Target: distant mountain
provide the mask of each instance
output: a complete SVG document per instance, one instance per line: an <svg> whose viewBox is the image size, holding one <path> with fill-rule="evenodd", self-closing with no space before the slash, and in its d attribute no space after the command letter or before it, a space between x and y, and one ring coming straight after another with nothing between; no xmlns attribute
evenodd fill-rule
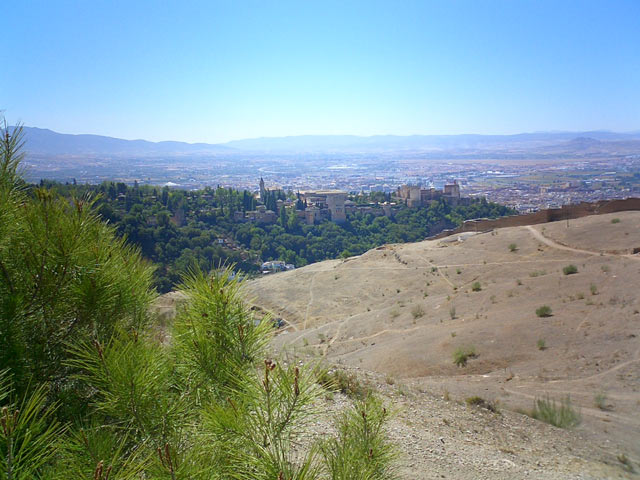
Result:
<svg viewBox="0 0 640 480"><path fill-rule="evenodd" d="M276 152L295 151L303 152L320 151L399 151L403 150L420 151L489 150L532 149L570 142L577 137L606 142L628 140L640 140L640 134L619 133L602 131L592 132L556 132L526 133L511 135L482 135L472 134L450 135L418 135L406 136L380 135L365 137L356 136L316 135L261 138L232 141L225 144L239 150Z"/></svg>
<svg viewBox="0 0 640 480"><path fill-rule="evenodd" d="M87 134L61 134L48 129L44 129L33 127L24 127L26 142L26 150L32 154L59 155L94 155L98 156L113 155L121 156L126 155L144 156L148 155L171 154L223 153L231 151L231 147L201 143L192 144L172 141L154 142L143 140L127 140L104 136Z"/></svg>
<svg viewBox="0 0 640 480"><path fill-rule="evenodd" d="M510 135L478 135L474 134L452 135L413 135L409 136L379 135L366 137L350 135L310 135L283 137L272 137L237 140L222 144L190 143L170 141L154 142L143 140L126 140L104 136L85 134L75 135L58 133L47 129L24 127L27 141L26 148L29 153L43 155L137 156L254 153L339 153L409 151L442 152L485 152L490 151L503 152L543 150L556 147L564 151L592 149L596 147L606 150L619 143L631 148L640 147L640 132L628 133L619 133L604 131L580 132L545 132Z"/></svg>

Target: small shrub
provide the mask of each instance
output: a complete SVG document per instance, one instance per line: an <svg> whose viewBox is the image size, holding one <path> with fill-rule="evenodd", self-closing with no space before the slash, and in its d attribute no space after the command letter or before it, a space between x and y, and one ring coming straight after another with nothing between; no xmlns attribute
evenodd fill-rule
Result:
<svg viewBox="0 0 640 480"><path fill-rule="evenodd" d="M466 366L468 360L478 357L475 350L475 347L471 346L472 347L460 347L455 350L453 356L454 360L454 364L458 366L458 367L462 367Z"/></svg>
<svg viewBox="0 0 640 480"><path fill-rule="evenodd" d="M522 281L519 279L517 279L516 282L517 285L519 286L523 285Z"/></svg>
<svg viewBox="0 0 640 480"><path fill-rule="evenodd" d="M529 274L530 277L534 277L534 278L539 276L543 276L547 274L548 273L544 270L539 270L541 271L534 271Z"/></svg>
<svg viewBox="0 0 640 480"><path fill-rule="evenodd" d="M508 247L510 252L514 252L518 250L517 245L514 243L510 243Z"/></svg>
<svg viewBox="0 0 640 480"><path fill-rule="evenodd" d="M399 311L394 309L394 310L391 311L390 314L392 318L396 318L400 315Z"/></svg>
<svg viewBox="0 0 640 480"><path fill-rule="evenodd" d="M456 318L456 311L455 306L451 306L449 310L449 314L451 319L452 320Z"/></svg>
<svg viewBox="0 0 640 480"><path fill-rule="evenodd" d="M544 305L536 309L536 315L541 318L548 317L552 316L552 308L546 305Z"/></svg>
<svg viewBox="0 0 640 480"><path fill-rule="evenodd" d="M617 454L617 459L621 464L624 470L631 473L634 473L634 469L632 464L628 457L623 453L618 455Z"/></svg>
<svg viewBox="0 0 640 480"><path fill-rule="evenodd" d="M393 385L395 384L395 380L393 376L387 375L385 378L385 382L389 385Z"/></svg>
<svg viewBox="0 0 640 480"><path fill-rule="evenodd" d="M317 378L317 383L329 391L337 391L351 398L362 400L368 396L372 391L369 386L359 381L356 374L337 369L335 370L323 370L318 373Z"/></svg>
<svg viewBox="0 0 640 480"><path fill-rule="evenodd" d="M611 221L612 224L616 224L621 222L622 221L618 218L613 218Z"/></svg>
<svg viewBox="0 0 640 480"><path fill-rule="evenodd" d="M605 410L609 410L609 406L607 404L607 397L606 393L602 392L598 393L594 396L594 405L599 409L605 411Z"/></svg>
<svg viewBox="0 0 640 480"><path fill-rule="evenodd" d="M541 351L546 349L546 343L544 339L539 339L536 344L538 349L541 350Z"/></svg>
<svg viewBox="0 0 640 480"><path fill-rule="evenodd" d="M423 317L425 313L424 309L421 305L417 305L412 308L411 313L414 319L417 319Z"/></svg>
<svg viewBox="0 0 640 480"><path fill-rule="evenodd" d="M601 267L601 271L604 273L608 273L610 271L610 267L607 265L602 265Z"/></svg>
<svg viewBox="0 0 640 480"><path fill-rule="evenodd" d="M568 396L561 400L560 404L546 396L547 397L535 399L533 409L529 413L531 417L560 428L568 428L576 426L580 423L581 419L580 415L571 405L570 397Z"/></svg>
<svg viewBox="0 0 640 480"><path fill-rule="evenodd" d="M466 398L465 402L470 406L480 407L488 410L494 413L498 413L497 405L493 402L487 401L481 397L477 396L472 396L467 398Z"/></svg>
<svg viewBox="0 0 640 480"><path fill-rule="evenodd" d="M577 299L579 300L583 300L585 297L583 293L578 293L577 295Z"/></svg>
<svg viewBox="0 0 640 480"><path fill-rule="evenodd" d="M569 275L578 273L578 269L575 265L571 264L566 266L562 270L564 275Z"/></svg>
<svg viewBox="0 0 640 480"><path fill-rule="evenodd" d="M596 285L593 283L590 284L590 289L591 295L596 295L598 294L598 290Z"/></svg>
<svg viewBox="0 0 640 480"><path fill-rule="evenodd" d="M471 289L472 287L472 291L475 292L481 291L482 289L480 282L477 281L473 283Z"/></svg>

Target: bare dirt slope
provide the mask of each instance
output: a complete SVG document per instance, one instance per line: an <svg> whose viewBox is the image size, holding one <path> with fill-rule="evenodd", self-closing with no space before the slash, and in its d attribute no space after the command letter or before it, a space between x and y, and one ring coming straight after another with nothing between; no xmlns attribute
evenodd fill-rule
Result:
<svg viewBox="0 0 640 480"><path fill-rule="evenodd" d="M640 212L624 212L572 220L526 227L507 228L481 234L468 234L412 244L386 246L349 259L323 262L250 282L247 286L252 302L286 321L290 326L275 338L276 347L325 357L328 361L378 373L428 393L449 394L455 400L477 395L510 408L530 408L534 398L544 395L559 399L568 395L580 407L583 423L570 433L562 432L592 449L593 458L606 459L624 453L636 463L640 461L640 278L640 255L629 254L640 245ZM453 353L458 348L473 349L478 355L461 368L453 363ZM552 309L552 317L538 318L535 310L545 304ZM578 274L565 275L562 271L569 264L577 266ZM520 478L516 476L493 477L487 473L485 478ZM605 476L575 478L610 478Z"/></svg>

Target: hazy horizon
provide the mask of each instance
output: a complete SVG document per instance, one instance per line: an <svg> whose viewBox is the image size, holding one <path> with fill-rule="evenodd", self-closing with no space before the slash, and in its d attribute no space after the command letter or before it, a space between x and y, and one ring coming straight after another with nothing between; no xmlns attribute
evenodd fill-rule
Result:
<svg viewBox="0 0 640 480"><path fill-rule="evenodd" d="M497 133L487 134L472 132L457 133L453 134L449 133L419 133L409 134L381 133L366 135L360 135L348 133L324 134L316 134L312 133L292 135L266 136L262 136L239 138L235 138L219 142L193 141L185 141L168 138L156 140L151 140L147 138L138 138L114 137L97 132L80 132L76 133L64 132L51 128L22 124L23 127L50 131L54 133L64 135L105 137L129 141L142 141L154 143L171 142L176 142L192 144L203 144L220 145L247 140L282 139L304 137L352 137L366 139L380 137L396 137L400 138L409 137L445 137L468 136L488 136L504 137L522 135L537 135L572 134L579 135L591 133L606 133L624 135L635 135L640 134L640 130L618 131L603 129L595 129L586 131L570 130L550 130L526 131L511 133ZM11 128L15 128L14 124Z"/></svg>

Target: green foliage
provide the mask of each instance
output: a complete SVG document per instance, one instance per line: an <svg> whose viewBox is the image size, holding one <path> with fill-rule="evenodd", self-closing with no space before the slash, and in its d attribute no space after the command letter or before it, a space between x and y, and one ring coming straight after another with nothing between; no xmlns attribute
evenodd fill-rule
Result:
<svg viewBox="0 0 640 480"><path fill-rule="evenodd" d="M0 480L92 478L127 480L153 479L320 480L335 472L367 472L365 476L348 478L390 478L393 456L384 435L386 411L374 397L358 405L357 415L341 420L339 434L324 443L312 440L303 430L315 412L319 389L315 372L263 358L271 330L269 319L256 319L242 301L240 285L229 269L206 274L196 267L182 279L186 302L161 343L147 326L151 272L138 253L93 214L89 203L64 201L42 188L30 196L22 190L11 159L18 153L4 149L5 167L0 187L0 230L11 235L0 235L1 342L0 401ZM164 191L160 200L169 207L176 199ZM66 411L61 416L56 399L64 400ZM115 186L108 196L128 189ZM63 428L57 416L68 419Z"/></svg>
<svg viewBox="0 0 640 480"><path fill-rule="evenodd" d="M552 308L546 305L540 306L542 307L537 308L535 312L537 316L543 318L552 316Z"/></svg>
<svg viewBox="0 0 640 480"><path fill-rule="evenodd" d="M307 225L298 218L296 209L304 205L279 210L276 223L264 224L240 221L236 217L256 208L256 200L251 192L218 187L194 191L173 190L145 185L131 187L121 183L106 182L100 185L64 185L48 182L41 183L68 197L83 197L89 195L96 199L96 208L103 218L116 227L119 233L141 248L143 255L158 265L154 278L154 285L161 292L169 291L180 284L183 273L195 265L204 271L225 264L235 264L237 269L248 274L256 274L262 261L281 260L301 266L322 260L353 256L384 244L419 241L446 228L454 228L468 218L499 217L513 212L506 207L480 200L474 200L468 205L452 206L443 201L433 202L427 206L416 208L401 207L392 218L359 212L348 214L346 223L340 225L327 221L314 225ZM276 200L285 196L283 192L270 191L265 200L268 208L277 209ZM360 204L372 201L389 201L386 195L381 192L370 197L356 196L356 203Z"/></svg>
<svg viewBox="0 0 640 480"><path fill-rule="evenodd" d="M398 453L386 438L385 425L388 417L388 413L379 400L372 396L368 396L343 413L336 423L337 436L323 443L321 449L329 476L332 480L391 480L398 477L393 466Z"/></svg>
<svg viewBox="0 0 640 480"><path fill-rule="evenodd" d="M533 409L528 414L533 418L555 426L561 428L568 428L576 426L581 422L581 416L572 406L570 398L568 396L561 400L559 404L554 400L547 397L535 399Z"/></svg>
<svg viewBox="0 0 640 480"><path fill-rule="evenodd" d="M621 222L622 221L618 218L613 218L611 221L612 224L616 224Z"/></svg>
<svg viewBox="0 0 640 480"><path fill-rule="evenodd" d="M467 347L459 347L455 350L453 356L455 366L456 365L459 367L463 367L467 365L467 361L477 357L475 347L471 346Z"/></svg>
<svg viewBox="0 0 640 480"><path fill-rule="evenodd" d="M471 287L472 291L475 292L481 291L482 289L480 282L477 281L473 283Z"/></svg>
<svg viewBox="0 0 640 480"><path fill-rule="evenodd" d="M514 252L518 250L518 248L516 244L514 243L510 243L508 247L510 252Z"/></svg>
<svg viewBox="0 0 640 480"><path fill-rule="evenodd" d="M317 375L317 382L326 389L339 392L353 399L362 400L372 393L371 387L361 382L355 374L338 369L320 370Z"/></svg>
<svg viewBox="0 0 640 480"><path fill-rule="evenodd" d="M546 341L543 339L538 339L536 345L539 351L540 349L541 351L546 349Z"/></svg>
<svg viewBox="0 0 640 480"><path fill-rule="evenodd" d="M590 291L591 295L596 295L598 294L598 290L597 286L593 283L591 283L590 286Z"/></svg>
<svg viewBox="0 0 640 480"><path fill-rule="evenodd" d="M141 259L139 250L115 235L115 229L102 222L92 209L92 200L74 199L70 202L45 189L35 189L30 196L20 185L15 158L20 159L21 153L13 148L21 145L20 130L15 130L13 138L5 131L2 152L3 177L0 183L0 369L10 368L18 394L24 393L31 382L53 381L51 394L65 400L65 405L72 400L64 362L67 357L65 346L91 339L107 340L116 328L138 328L146 322L148 308L153 296L149 286L153 268Z"/></svg>
<svg viewBox="0 0 640 480"><path fill-rule="evenodd" d="M539 271L534 271L529 273L529 276L534 278L539 276L543 276L547 274L546 270L541 270Z"/></svg>
<svg viewBox="0 0 640 480"><path fill-rule="evenodd" d="M240 283L237 277L232 278L230 268L207 275L196 269L184 277L182 288L188 298L184 308L177 317L174 323L174 347L182 362L179 367L197 376L199 381L208 385L211 390L219 393L226 388L230 388L237 382L242 382L244 373L248 367L263 357L272 326L269 318L255 319L252 313L243 302L240 292Z"/></svg>
<svg viewBox="0 0 640 480"><path fill-rule="evenodd" d="M565 275L569 275L578 273L578 269L575 265L571 264L564 267L563 268L563 274Z"/></svg>
<svg viewBox="0 0 640 480"><path fill-rule="evenodd" d="M37 477L43 468L56 458L60 446L59 437L63 434L65 429L55 418L56 405L47 405L47 392L44 386L37 387L20 401L14 401L11 386L12 382L8 371L0 371L0 403L2 407L0 411L0 479L28 480Z"/></svg>
<svg viewBox="0 0 640 480"><path fill-rule="evenodd" d="M601 393L597 393L594 397L594 402L595 406L601 410L608 410L607 399L607 394L603 392L599 392Z"/></svg>

